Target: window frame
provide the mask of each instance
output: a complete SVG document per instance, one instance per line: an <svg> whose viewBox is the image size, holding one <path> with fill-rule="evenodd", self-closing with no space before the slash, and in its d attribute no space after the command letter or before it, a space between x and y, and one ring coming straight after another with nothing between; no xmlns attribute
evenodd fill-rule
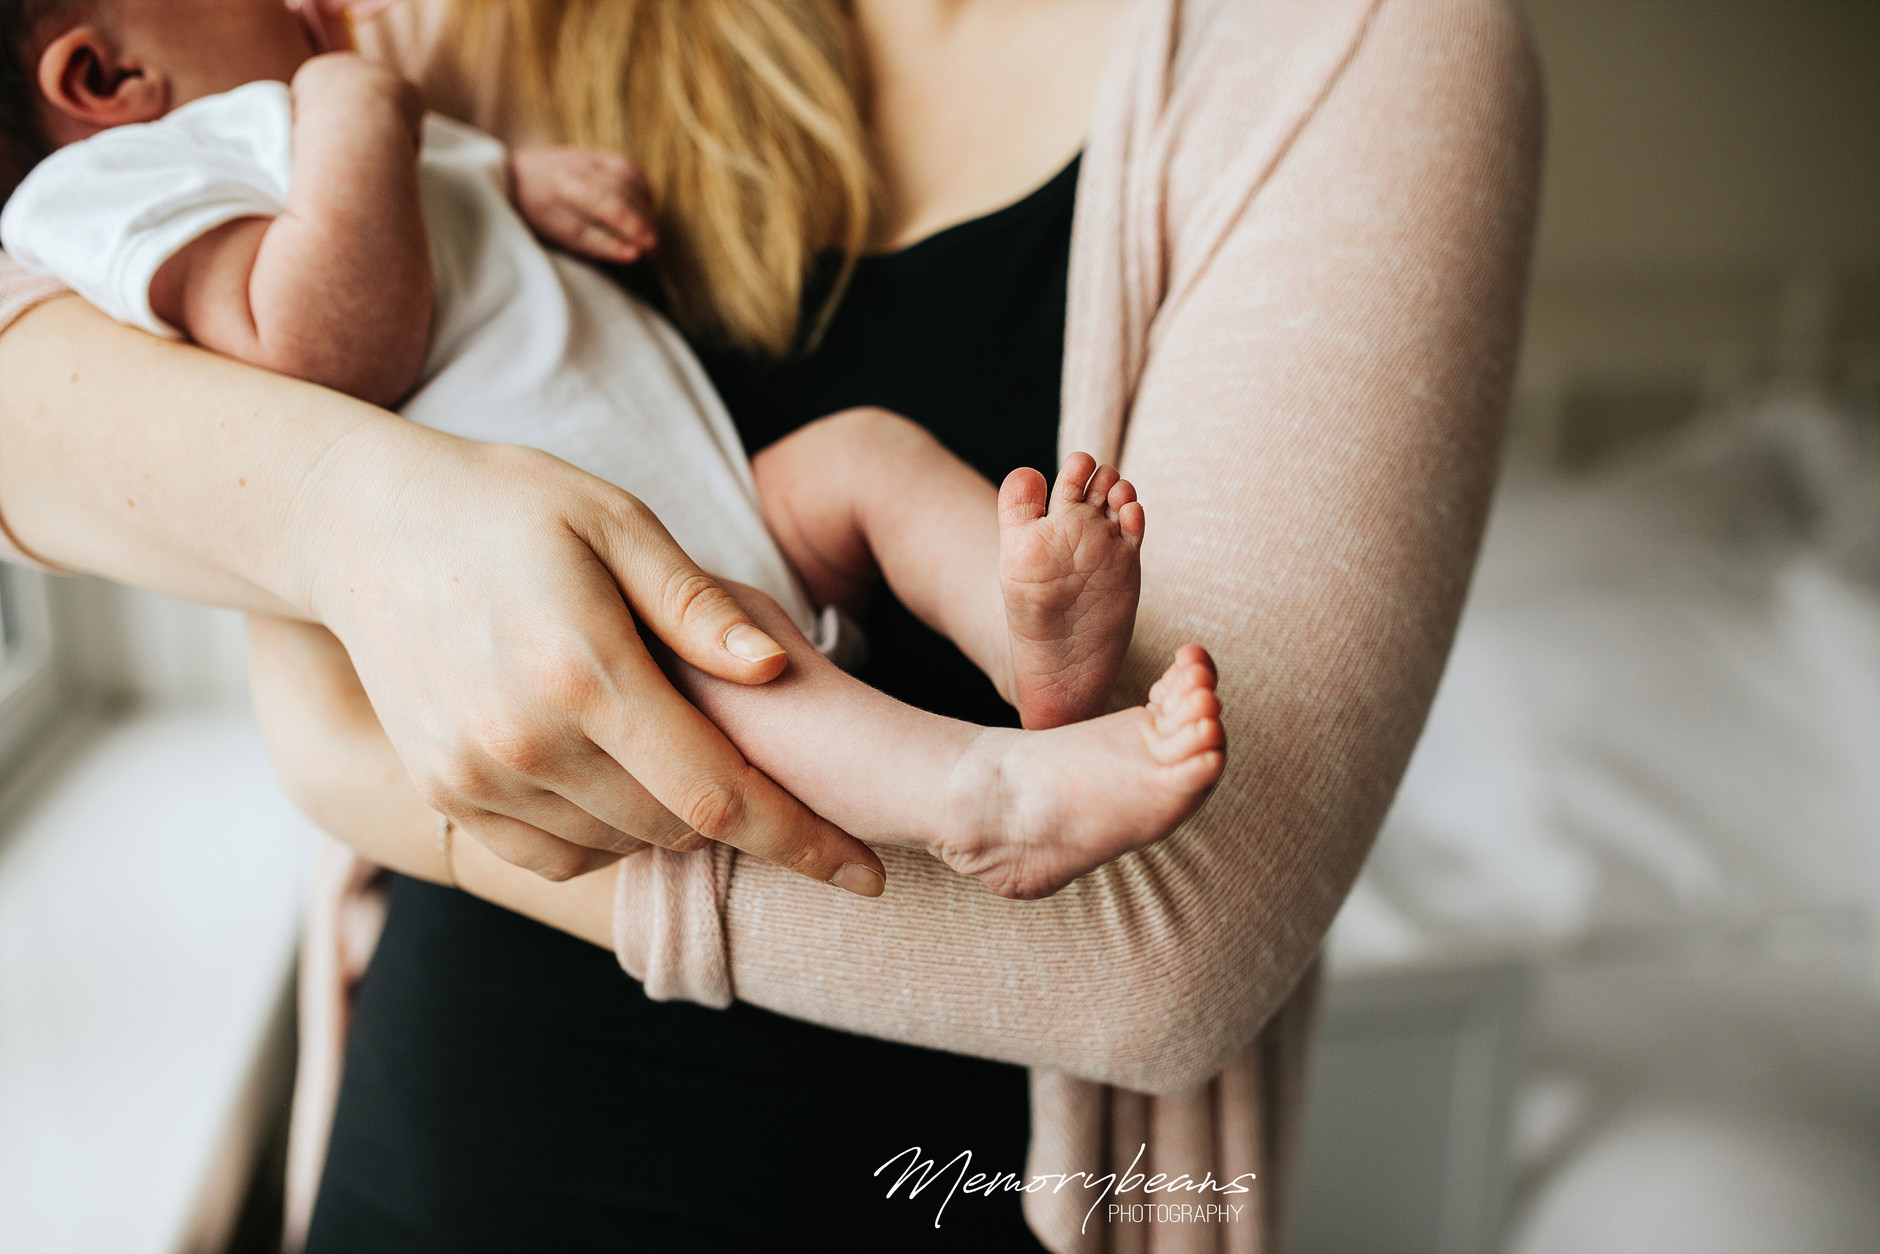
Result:
<svg viewBox="0 0 1880 1254"><path fill-rule="evenodd" d="M43 572L0 561L0 791L17 778L36 750L48 742L49 734L67 705L60 671L50 581Z"/></svg>

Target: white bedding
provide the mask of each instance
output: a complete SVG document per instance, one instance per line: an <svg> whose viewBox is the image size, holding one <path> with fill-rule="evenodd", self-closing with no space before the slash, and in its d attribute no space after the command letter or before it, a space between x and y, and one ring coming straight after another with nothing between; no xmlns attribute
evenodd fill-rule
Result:
<svg viewBox="0 0 1880 1254"><path fill-rule="evenodd" d="M1496 506L1471 602L1425 734L1373 856L1331 937L1335 963L1390 964L1485 948L1547 953L1606 938L1798 918L1872 938L1880 900L1880 590L1872 575L1880 548L1880 466L1868 425L1799 398L1700 422L1676 440L1589 478L1511 476Z"/></svg>
<svg viewBox="0 0 1880 1254"><path fill-rule="evenodd" d="M1426 732L1370 861L1331 934L1333 972L1518 956L1534 975L1527 1081L1517 1099L1510 1165L1516 1196L1505 1245L1514 1254L1847 1254L1868 1248L1880 1211L1880 460L1874 416L1858 420L1805 397L1787 397L1698 422L1677 438L1590 477L1511 476L1496 506L1474 592Z"/></svg>

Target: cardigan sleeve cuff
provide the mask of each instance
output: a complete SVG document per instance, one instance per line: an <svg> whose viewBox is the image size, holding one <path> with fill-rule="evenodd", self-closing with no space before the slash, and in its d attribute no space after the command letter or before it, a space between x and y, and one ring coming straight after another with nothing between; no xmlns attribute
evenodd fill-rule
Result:
<svg viewBox="0 0 1880 1254"><path fill-rule="evenodd" d="M19 317L43 301L62 294L69 290L65 285L52 278L33 274L23 269L4 254L0 252L0 333Z"/></svg>
<svg viewBox="0 0 1880 1254"><path fill-rule="evenodd" d="M685 854L658 847L643 849L618 864L613 914L614 951L623 971L642 982L648 997L657 1001L684 1000L719 1009L729 1006L733 998L724 925L725 904L736 852L727 845L713 844L702 850Z"/></svg>

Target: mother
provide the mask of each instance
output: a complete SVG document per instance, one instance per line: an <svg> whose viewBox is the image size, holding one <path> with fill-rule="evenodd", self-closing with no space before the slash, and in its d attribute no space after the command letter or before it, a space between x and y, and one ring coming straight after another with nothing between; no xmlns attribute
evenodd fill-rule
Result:
<svg viewBox="0 0 1880 1254"><path fill-rule="evenodd" d="M813 883L834 874L843 842L757 778L646 666L615 585L649 628L707 670L752 682L762 669L732 652L740 619L625 500L545 459L449 440L328 393L143 338L0 270L0 511L24 553L176 594L322 622L342 641L370 691L292 682L292 649L328 674L317 636L277 637L261 688L286 774L330 829L405 872L360 999L312 1245L329 1248L1024 1248L1015 1193L911 1204L869 1173L909 1145L989 1171L1019 1171L1029 1123L1031 1171L1101 1171L1150 1144L1145 1170L1259 1174L1240 1221L1164 1235L1251 1250L1273 1239L1317 947L1387 806L1441 670L1493 479L1531 233L1538 144L1536 76L1503 0L716 0L769 15L772 39L808 38L834 66L853 38L878 212L841 306L810 352L774 366L728 351L706 358L753 448L822 411L871 402L907 411L989 475L1054 461L1053 442L1118 457L1156 515L1126 697L1182 639L1216 648L1234 755L1217 797L1179 834L1037 903L1006 902L924 859L884 852L889 891L870 902ZM949 712L984 718L984 693L896 606L874 615L878 683ZM1080 1223L1094 1193L1025 1194L1030 1226L1054 1249L1138 1248L1140 1226ZM690 828L772 859L652 851L607 874L569 878L640 837L671 846ZM608 8L574 1L527 8L562 25L512 33L564 58L592 53L576 19ZM500 110L489 80L470 75L469 107L501 126L571 120ZM687 44L668 42L626 80L686 82ZM428 805L470 819L453 868L433 849ZM572 933L615 951L655 998L647 1000ZM432 882L451 878L560 932ZM698 109L691 140L715 153L711 110ZM675 315L711 336L679 284ZM846 243L827 219L809 246Z"/></svg>

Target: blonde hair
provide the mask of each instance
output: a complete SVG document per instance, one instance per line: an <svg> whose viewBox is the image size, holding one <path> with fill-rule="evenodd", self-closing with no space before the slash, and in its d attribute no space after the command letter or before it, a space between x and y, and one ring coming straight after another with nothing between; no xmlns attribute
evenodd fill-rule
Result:
<svg viewBox="0 0 1880 1254"><path fill-rule="evenodd" d="M859 108L861 72L853 21L843 0L455 0L450 38L466 72L488 65L493 46L524 110L557 140L624 151L643 169L656 197L660 241L654 262L675 319L690 335L779 357L818 334L869 236L873 174ZM832 288L809 328L800 325L805 285L819 257L834 252L844 259Z"/></svg>

